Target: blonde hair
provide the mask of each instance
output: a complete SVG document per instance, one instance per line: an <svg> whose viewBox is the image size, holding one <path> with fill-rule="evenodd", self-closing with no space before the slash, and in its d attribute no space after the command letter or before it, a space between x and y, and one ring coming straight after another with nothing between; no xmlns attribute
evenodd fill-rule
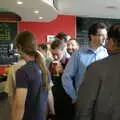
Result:
<svg viewBox="0 0 120 120"><path fill-rule="evenodd" d="M18 49L19 50L24 53L30 56L34 56L35 58L36 63L37 63L41 70L43 74L43 87L46 89L48 89L48 72L45 62L45 60L41 54L37 51L37 47L36 40L32 33L28 31L23 31L25 32L20 32L16 37L15 42L16 46Z"/></svg>

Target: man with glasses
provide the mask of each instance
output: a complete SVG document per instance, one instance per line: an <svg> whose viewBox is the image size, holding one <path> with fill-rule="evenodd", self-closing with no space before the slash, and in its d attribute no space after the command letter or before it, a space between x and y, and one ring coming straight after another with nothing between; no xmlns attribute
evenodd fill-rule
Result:
<svg viewBox="0 0 120 120"><path fill-rule="evenodd" d="M106 26L102 23L95 23L90 27L88 31L89 43L88 47L80 47L80 49L73 54L66 67L64 73L62 77L62 82L64 89L71 99L71 103L75 103L76 101L78 90L82 82L82 80L84 76L87 66L94 62L95 61L102 59L108 56L108 54L106 48L103 47L103 42L104 44L107 38L107 30Z"/></svg>

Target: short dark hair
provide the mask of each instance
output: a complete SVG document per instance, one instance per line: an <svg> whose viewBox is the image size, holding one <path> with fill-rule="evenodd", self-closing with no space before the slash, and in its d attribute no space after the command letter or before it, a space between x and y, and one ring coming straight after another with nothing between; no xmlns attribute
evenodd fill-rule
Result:
<svg viewBox="0 0 120 120"><path fill-rule="evenodd" d="M96 35L99 28L100 29L107 29L107 26L103 23L95 23L91 25L88 30L88 34L89 40L91 40L90 35Z"/></svg>
<svg viewBox="0 0 120 120"><path fill-rule="evenodd" d="M67 42L67 34L63 33L65 32L61 32L59 33L54 37L64 41L65 42Z"/></svg>
<svg viewBox="0 0 120 120"><path fill-rule="evenodd" d="M109 30L108 33L108 37L110 40L110 38L114 41L112 42L117 42L117 46L120 47L120 23L115 23L117 24L112 25Z"/></svg>
<svg viewBox="0 0 120 120"><path fill-rule="evenodd" d="M43 50L48 50L48 48L47 44L43 44L45 43L39 45L39 47Z"/></svg>
<svg viewBox="0 0 120 120"><path fill-rule="evenodd" d="M57 48L64 49L64 42L63 41L59 39L55 39L51 44L51 49L53 49L53 50Z"/></svg>
<svg viewBox="0 0 120 120"><path fill-rule="evenodd" d="M68 40L75 40L76 42L76 38L73 37Z"/></svg>

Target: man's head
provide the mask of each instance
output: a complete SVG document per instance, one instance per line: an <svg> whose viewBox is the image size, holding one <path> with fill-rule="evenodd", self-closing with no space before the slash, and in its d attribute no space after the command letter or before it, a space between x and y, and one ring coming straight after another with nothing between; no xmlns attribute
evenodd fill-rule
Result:
<svg viewBox="0 0 120 120"><path fill-rule="evenodd" d="M119 23L112 25L109 30L108 33L108 40L109 38L108 42L108 46L112 48L110 49L120 48L120 23ZM108 47L108 49L109 49L109 48Z"/></svg>
<svg viewBox="0 0 120 120"><path fill-rule="evenodd" d="M103 45L106 41L107 39L107 28L105 24L101 23L94 23L96 24L91 24L93 25L89 28L88 33L89 41L93 44L97 46Z"/></svg>
<svg viewBox="0 0 120 120"><path fill-rule="evenodd" d="M67 51L70 55L71 54L76 50L79 48L79 44L77 43L76 39L72 38L68 40L67 43Z"/></svg>
<svg viewBox="0 0 120 120"><path fill-rule="evenodd" d="M68 38L67 34L63 33L65 32L61 32L59 33L54 37L61 40L63 40L66 44L67 40L67 36Z"/></svg>
<svg viewBox="0 0 120 120"><path fill-rule="evenodd" d="M65 44L62 40L56 39L51 43L51 51L52 55L55 60L61 60L64 54L65 48Z"/></svg>
<svg viewBox="0 0 120 120"><path fill-rule="evenodd" d="M27 55L30 56L34 56L37 49L37 45L36 40L34 36L31 32L27 31L22 31L24 32L21 32L17 35L15 40L16 46L21 56L23 57Z"/></svg>

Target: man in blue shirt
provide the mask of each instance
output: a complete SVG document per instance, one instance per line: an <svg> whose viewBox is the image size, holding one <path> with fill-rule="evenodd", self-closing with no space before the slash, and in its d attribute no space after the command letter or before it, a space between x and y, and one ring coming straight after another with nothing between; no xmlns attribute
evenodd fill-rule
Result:
<svg viewBox="0 0 120 120"><path fill-rule="evenodd" d="M102 59L108 56L107 50L101 45L105 42L105 41L107 38L107 31L106 26L102 23L95 23L90 27L88 31L89 43L88 47L80 47L80 49L73 54L67 65L63 75L62 78L62 83L64 88L66 92L71 98L73 103L75 103L77 97L77 93L85 73L87 66L94 62L95 61Z"/></svg>

